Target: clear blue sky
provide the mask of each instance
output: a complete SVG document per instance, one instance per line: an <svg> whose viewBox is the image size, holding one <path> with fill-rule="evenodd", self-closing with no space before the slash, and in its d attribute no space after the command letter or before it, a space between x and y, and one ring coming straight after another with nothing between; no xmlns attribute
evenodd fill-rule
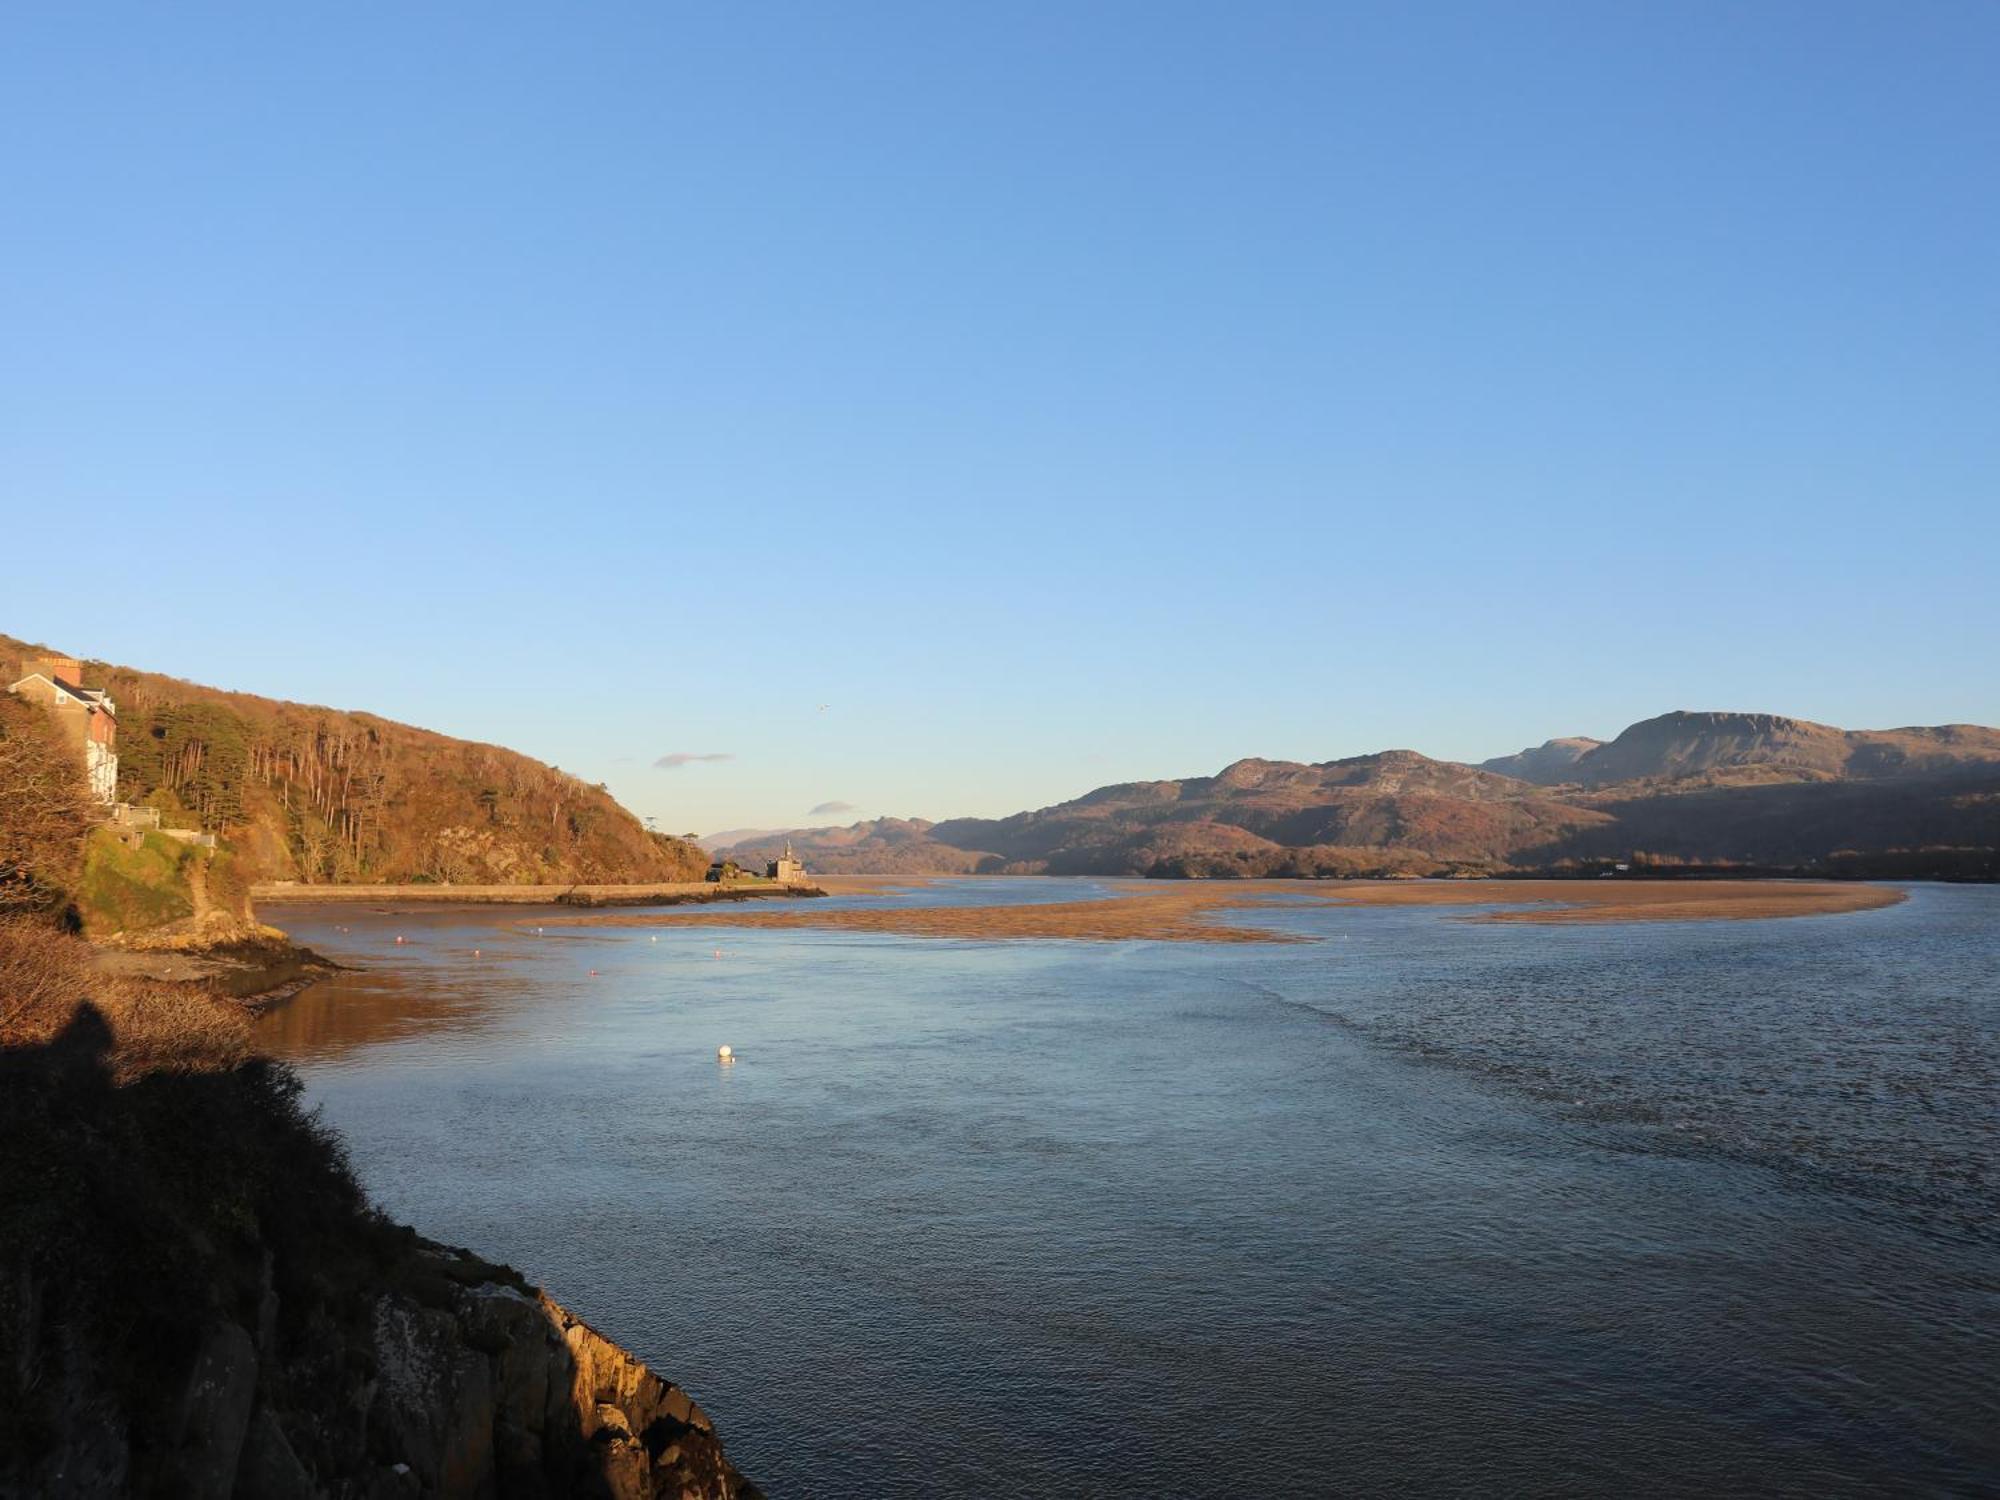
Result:
<svg viewBox="0 0 2000 1500"><path fill-rule="evenodd" d="M377 711L559 762L676 829L804 823L815 804L934 817L1032 807L1111 780L1208 772L1245 753L1318 760L1399 745L1471 759L1680 707L1766 708L1856 726L2000 718L2000 7L1981 3L1064 4L13 5L0 25L0 631L236 688Z"/></svg>

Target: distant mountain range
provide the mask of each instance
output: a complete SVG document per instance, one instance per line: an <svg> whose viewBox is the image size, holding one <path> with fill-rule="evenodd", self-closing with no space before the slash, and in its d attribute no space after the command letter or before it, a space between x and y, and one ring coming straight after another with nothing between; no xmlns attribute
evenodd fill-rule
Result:
<svg viewBox="0 0 2000 1500"><path fill-rule="evenodd" d="M1571 736L1472 766L1398 750L1315 764L1245 759L1212 776L1105 786L1071 801L1001 819L875 820L838 828L784 830L731 843L716 852L745 862L768 857L789 838L809 868L828 873L1015 873L1228 876L1466 875L1594 869L1620 863L1663 868L1712 866L1878 876L2000 877L2000 730L1968 724L1856 732L1771 714L1680 711L1637 723L1609 742Z"/></svg>

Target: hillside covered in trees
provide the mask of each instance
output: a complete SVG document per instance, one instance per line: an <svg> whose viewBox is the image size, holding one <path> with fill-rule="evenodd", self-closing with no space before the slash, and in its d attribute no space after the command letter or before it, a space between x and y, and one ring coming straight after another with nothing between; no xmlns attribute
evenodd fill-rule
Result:
<svg viewBox="0 0 2000 1500"><path fill-rule="evenodd" d="M236 849L247 879L309 882L425 882L523 884L699 879L708 859L694 844L649 831L601 787L506 749L452 738L367 714L229 692L115 664L85 662L88 685L108 689L118 707L119 798L161 808L166 818L218 832ZM48 649L0 635L0 667L11 681Z"/></svg>

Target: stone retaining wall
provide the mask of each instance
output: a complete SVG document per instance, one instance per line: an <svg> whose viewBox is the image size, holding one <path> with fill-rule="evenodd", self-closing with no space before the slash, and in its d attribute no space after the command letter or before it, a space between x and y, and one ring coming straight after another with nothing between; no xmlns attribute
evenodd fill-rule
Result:
<svg viewBox="0 0 2000 1500"><path fill-rule="evenodd" d="M521 885L420 884L326 885L291 882L264 882L251 887L251 898L258 903L375 901L534 904L641 904L651 901L739 899L744 897L783 896L817 892L810 880L795 882L720 883L700 881L641 884Z"/></svg>

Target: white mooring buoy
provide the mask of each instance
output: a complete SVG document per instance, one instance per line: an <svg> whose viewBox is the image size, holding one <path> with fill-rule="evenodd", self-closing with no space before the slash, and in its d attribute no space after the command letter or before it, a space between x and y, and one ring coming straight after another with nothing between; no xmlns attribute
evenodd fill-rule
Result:
<svg viewBox="0 0 2000 1500"><path fill-rule="evenodd" d="M733 1051L730 1045L724 1044L718 1048L717 1054L719 1062L728 1063L733 1061Z"/></svg>

